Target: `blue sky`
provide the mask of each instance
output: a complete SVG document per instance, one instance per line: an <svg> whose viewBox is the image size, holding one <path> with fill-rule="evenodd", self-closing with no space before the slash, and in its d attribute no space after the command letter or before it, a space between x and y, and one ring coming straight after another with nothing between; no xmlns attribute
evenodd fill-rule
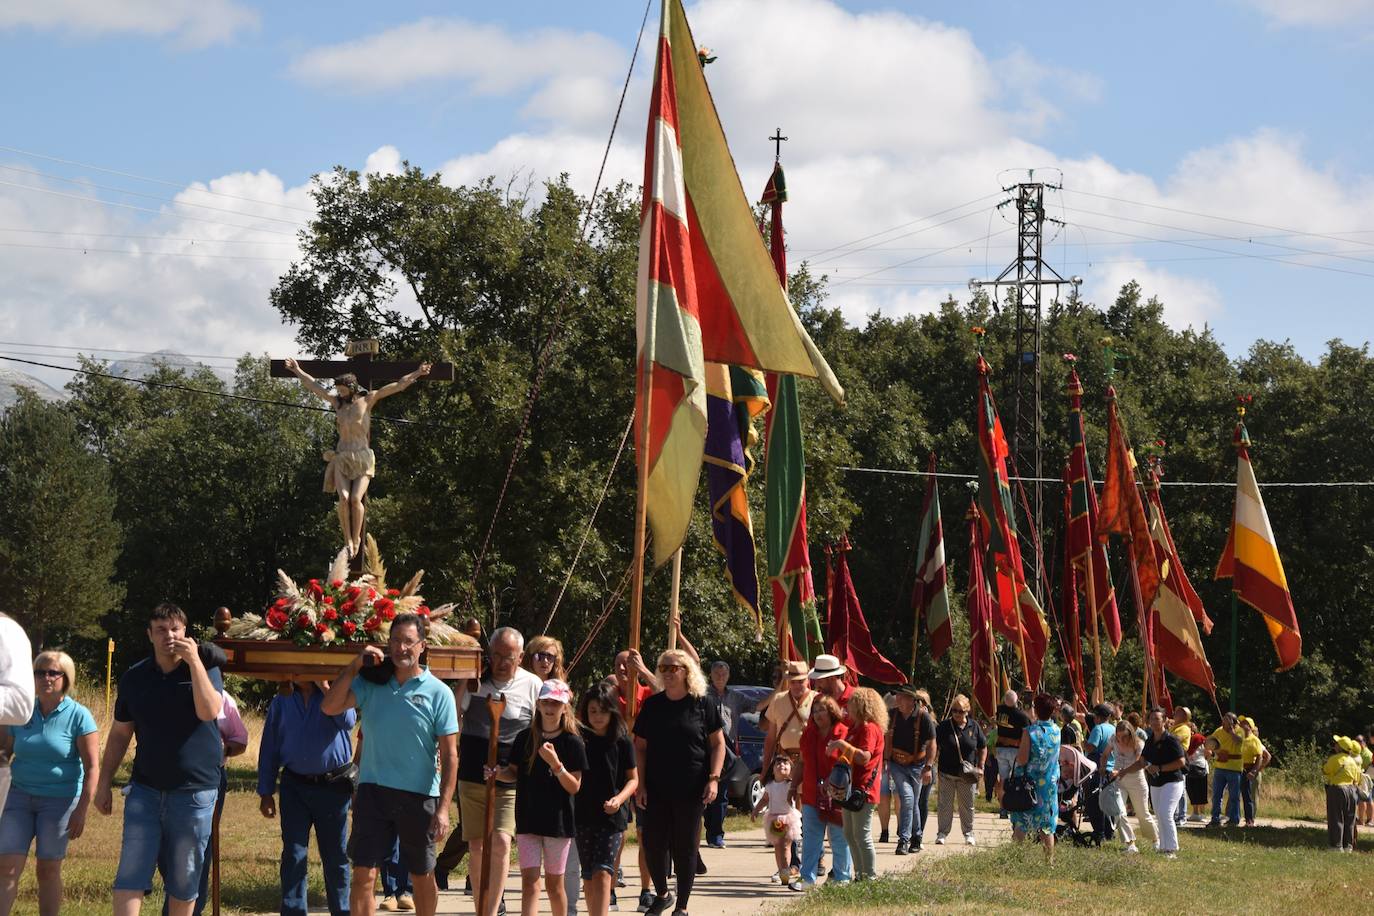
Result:
<svg viewBox="0 0 1374 916"><path fill-rule="evenodd" d="M776 123L792 138L784 151L793 197L788 214L793 263L808 256L834 279L833 299L851 319L924 310L1010 258L1010 228L989 210L1006 168L1062 167L1066 192L1050 196L1049 210L1070 223L1048 251L1055 266L1085 276L1087 296L1103 303L1130 277L1161 298L1176 326L1210 324L1233 355L1259 337L1292 340L1307 357L1319 356L1327 339L1367 340L1366 302L1374 290L1374 101L1374 0L1220 0L1216 2L1029 6L1004 2L908 4L821 0L701 0L687 5L697 39L720 54L708 74L747 191L762 187ZM290 232L308 215L310 176L335 164L393 169L402 157L459 181L569 171L580 187L589 188L644 5L637 2L478 4L255 3L250 0L18 1L0 7L0 76L10 88L0 108L0 207L0 353L58 347L177 351L213 355L290 348L292 336L268 306L265 294L294 251ZM641 167L647 59L641 58L611 162L611 173L636 179ZM860 237L901 225L864 252L844 247ZM952 206L960 219L941 227L917 219Z"/></svg>

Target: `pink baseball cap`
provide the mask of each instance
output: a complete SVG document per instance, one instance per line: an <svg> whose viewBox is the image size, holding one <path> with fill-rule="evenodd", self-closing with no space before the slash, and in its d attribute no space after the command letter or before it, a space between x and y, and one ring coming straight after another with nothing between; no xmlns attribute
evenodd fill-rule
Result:
<svg viewBox="0 0 1374 916"><path fill-rule="evenodd" d="M542 684L538 696L539 700L551 699L564 703L570 703L572 696L570 688L564 681L557 679L547 679Z"/></svg>

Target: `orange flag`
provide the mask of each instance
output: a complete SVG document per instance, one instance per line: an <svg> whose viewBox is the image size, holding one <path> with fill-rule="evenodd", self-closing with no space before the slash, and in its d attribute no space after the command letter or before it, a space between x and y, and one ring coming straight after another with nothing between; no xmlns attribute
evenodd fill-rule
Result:
<svg viewBox="0 0 1374 916"><path fill-rule="evenodd" d="M1099 540L1105 543L1113 532L1130 540L1131 559L1137 571L1143 605L1139 610L1142 616L1153 604L1161 582L1160 570L1146 514L1136 482L1135 473L1136 461L1118 414L1115 389L1109 385L1107 394L1108 412L1108 452L1096 533Z"/></svg>

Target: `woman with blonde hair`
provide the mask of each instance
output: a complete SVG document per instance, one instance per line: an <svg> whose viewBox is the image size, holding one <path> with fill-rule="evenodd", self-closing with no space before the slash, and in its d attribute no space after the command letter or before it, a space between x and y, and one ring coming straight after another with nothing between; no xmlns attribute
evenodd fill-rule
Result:
<svg viewBox="0 0 1374 916"><path fill-rule="evenodd" d="M0 726L0 749L13 752L11 788L0 817L0 914L9 915L16 899L19 881L31 844L35 847L39 913L43 916L57 916L62 906L62 864L69 840L80 837L98 781L99 742L96 722L88 709L68 696L75 679L74 662L64 651L44 651L34 661L35 704L27 725Z"/></svg>
<svg viewBox="0 0 1374 916"><path fill-rule="evenodd" d="M566 681L564 649L559 639L546 635L539 635L530 639L526 645L524 655L526 668L543 680L555 679Z"/></svg>
<svg viewBox="0 0 1374 916"><path fill-rule="evenodd" d="M866 800L858 810L843 809L842 818L844 836L850 852L855 880L876 879L876 850L872 833L872 814L880 793L878 779L882 766L889 713L879 694L870 688L855 688L846 706L849 721L847 738L831 740L827 748L828 753L838 756L850 765L853 790L864 793Z"/></svg>
<svg viewBox="0 0 1374 916"><path fill-rule="evenodd" d="M697 856L704 806L715 798L719 789L726 748L721 715L716 705L707 698L705 678L699 666L682 650L667 650L658 657L657 678L662 690L646 698L633 726L634 743L640 779L636 801L643 812L642 843L655 894L647 913L660 914L675 906L674 912L686 913L697 870ZM670 861L676 873L677 897L666 888Z"/></svg>
<svg viewBox="0 0 1374 916"><path fill-rule="evenodd" d="M1108 780L1116 782L1121 792L1129 797L1142 838L1153 846L1157 844L1157 822L1149 807L1149 790L1144 773L1140 768L1125 773L1141 756L1144 744L1128 719L1117 723L1114 736L1108 743L1108 757L1112 762L1113 769L1108 775ZM1139 852L1134 832L1124 813L1116 821L1117 830L1125 844L1125 851L1130 854Z"/></svg>

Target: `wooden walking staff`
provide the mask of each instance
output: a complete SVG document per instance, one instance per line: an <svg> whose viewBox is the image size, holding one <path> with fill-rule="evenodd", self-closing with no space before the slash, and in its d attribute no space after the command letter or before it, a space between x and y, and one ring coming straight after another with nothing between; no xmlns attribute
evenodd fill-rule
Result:
<svg viewBox="0 0 1374 916"><path fill-rule="evenodd" d="M485 916L487 903L490 898L491 859L495 828L496 781L495 772L498 761L500 724L506 703L503 694L496 694L486 699L491 720L486 766L487 772L485 794L484 842L480 870L480 879L477 883L477 904L476 913L480 916Z"/></svg>

